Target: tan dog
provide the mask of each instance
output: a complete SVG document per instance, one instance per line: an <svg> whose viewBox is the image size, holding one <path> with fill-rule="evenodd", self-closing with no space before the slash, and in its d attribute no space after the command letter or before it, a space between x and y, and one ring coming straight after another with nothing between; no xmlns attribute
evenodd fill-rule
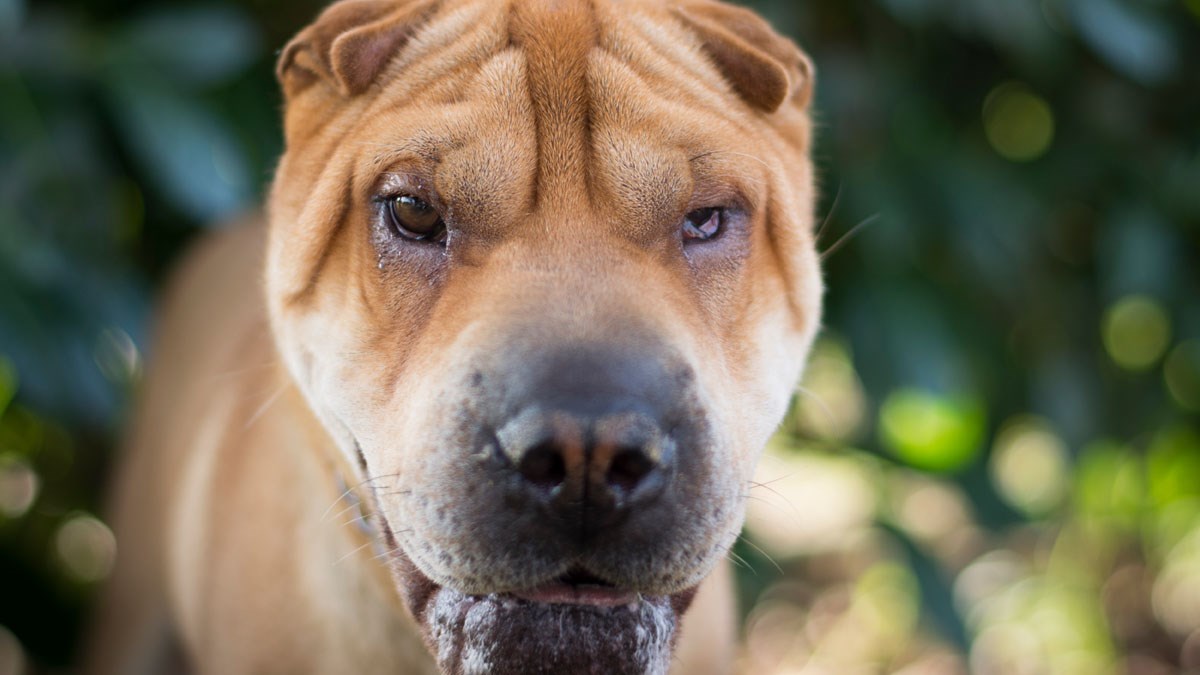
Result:
<svg viewBox="0 0 1200 675"><path fill-rule="evenodd" d="M286 150L273 186L266 229L253 223L207 242L188 262L169 293L143 404L115 497L120 560L94 635L91 666L96 672L313 673L717 673L732 670L732 597L723 560L742 526L744 498L758 454L785 411L819 320L820 282L811 229L810 68L801 53L750 12L705 0L347 0L333 6L283 50L278 70L286 95Z"/></svg>

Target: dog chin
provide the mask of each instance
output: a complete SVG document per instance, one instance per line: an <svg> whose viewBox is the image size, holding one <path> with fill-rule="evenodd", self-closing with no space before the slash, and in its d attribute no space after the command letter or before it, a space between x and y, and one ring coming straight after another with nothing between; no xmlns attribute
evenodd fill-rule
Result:
<svg viewBox="0 0 1200 675"><path fill-rule="evenodd" d="M443 587L434 592L425 616L427 632L441 670L449 675L528 675L532 674L577 675L667 675L678 621L678 599L664 596L649 598L633 595L628 602L586 603L530 600L510 594L468 595Z"/></svg>

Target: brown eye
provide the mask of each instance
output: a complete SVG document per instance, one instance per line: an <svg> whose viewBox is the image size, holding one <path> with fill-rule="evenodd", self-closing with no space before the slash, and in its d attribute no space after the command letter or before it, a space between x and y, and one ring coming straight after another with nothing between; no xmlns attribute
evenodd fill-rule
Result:
<svg viewBox="0 0 1200 675"><path fill-rule="evenodd" d="M411 240L439 242L445 240L446 228L441 216L436 209L420 198L410 195L402 195L388 200L386 207L386 217L394 234Z"/></svg>
<svg viewBox="0 0 1200 675"><path fill-rule="evenodd" d="M718 208L704 208L690 212L685 218L682 228L683 236L686 241L702 241L712 239L722 231L723 210Z"/></svg>

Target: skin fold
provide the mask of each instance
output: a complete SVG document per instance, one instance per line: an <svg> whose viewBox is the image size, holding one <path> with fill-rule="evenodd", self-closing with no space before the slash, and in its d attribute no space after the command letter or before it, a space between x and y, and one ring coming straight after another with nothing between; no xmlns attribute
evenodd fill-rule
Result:
<svg viewBox="0 0 1200 675"><path fill-rule="evenodd" d="M722 673L732 670L734 611L726 554L740 532L748 483L762 448L784 414L819 322L821 283L813 241L810 101L814 75L805 55L750 12L715 2L538 0L342 0L297 36L279 55L286 143L264 216L254 216L201 243L181 266L165 294L153 359L114 491L113 518L121 555L96 621L88 663L91 672Z"/></svg>

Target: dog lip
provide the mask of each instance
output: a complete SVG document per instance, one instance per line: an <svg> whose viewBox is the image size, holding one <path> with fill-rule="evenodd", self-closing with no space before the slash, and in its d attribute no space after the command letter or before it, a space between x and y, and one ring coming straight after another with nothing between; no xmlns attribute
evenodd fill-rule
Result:
<svg viewBox="0 0 1200 675"><path fill-rule="evenodd" d="M577 605L604 608L611 608L637 604L640 600L639 593L610 586L605 586L590 584L571 584L556 580L533 588L507 593L513 597L533 603Z"/></svg>
<svg viewBox="0 0 1200 675"><path fill-rule="evenodd" d="M640 600L640 595L634 591L617 587L592 574L583 568L575 567L556 579L533 587L511 592L506 594L522 600L536 603L576 605L609 608L627 605L635 606Z"/></svg>

